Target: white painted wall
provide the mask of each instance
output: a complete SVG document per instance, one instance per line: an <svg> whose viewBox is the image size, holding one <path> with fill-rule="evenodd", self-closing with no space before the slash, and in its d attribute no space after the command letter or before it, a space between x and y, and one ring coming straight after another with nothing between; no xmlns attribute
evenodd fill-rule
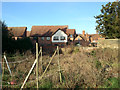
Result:
<svg viewBox="0 0 120 90"><path fill-rule="evenodd" d="M52 36L52 40L53 44L55 41L56 43L63 42L67 42L67 36L68 37L63 31L59 30ZM59 38L59 40L53 40L54 36L58 36ZM64 40L60 40L60 36L64 36L66 39Z"/></svg>

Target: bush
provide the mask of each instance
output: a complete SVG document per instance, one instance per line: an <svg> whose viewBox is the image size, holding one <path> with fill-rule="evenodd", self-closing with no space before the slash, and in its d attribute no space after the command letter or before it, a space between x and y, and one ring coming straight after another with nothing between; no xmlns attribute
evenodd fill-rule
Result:
<svg viewBox="0 0 120 90"><path fill-rule="evenodd" d="M15 40L11 39L13 40L9 39L7 43L7 44L8 45L3 47L3 53L5 51L6 52L10 54L10 53L13 54L17 52L18 51L21 53L26 52L28 50L32 50L33 46L31 41L30 38L24 38L17 40ZM8 44L8 42L9 42L9 43ZM9 47L8 48L8 46L9 46Z"/></svg>
<svg viewBox="0 0 120 90"><path fill-rule="evenodd" d="M31 42L30 38L22 38L24 39L20 39L16 41L16 45L14 46L16 46L16 50L19 50L20 53L24 52L33 48L32 42Z"/></svg>

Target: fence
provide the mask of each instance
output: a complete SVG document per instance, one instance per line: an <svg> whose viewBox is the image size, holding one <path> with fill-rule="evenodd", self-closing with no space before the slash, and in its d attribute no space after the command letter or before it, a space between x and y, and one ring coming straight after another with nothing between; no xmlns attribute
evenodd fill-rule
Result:
<svg viewBox="0 0 120 90"><path fill-rule="evenodd" d="M59 49L58 45L57 48L54 53L50 59L48 64L45 69L44 71L42 65L43 61L42 58L43 60L42 55L42 47L40 47L40 51L38 53L38 43L36 43L36 57L33 64L32 65L32 66L29 71L25 79L24 78L24 82L16 85L14 85L14 82L10 82L11 85L3 85L4 82L6 82L6 81L2 81L2 86L12 86L10 87L18 86L22 89L21 90L23 89L27 81L30 76L32 71L33 71L35 66L36 66L36 72L35 70L36 74L36 80L37 81L33 80L28 83L32 82L36 82L37 90L39 87L39 82L44 76L45 78L45 73L47 72L48 68L50 65L52 61L56 54L57 54L58 59L57 57L58 63L57 63L59 71L60 83L62 83L61 68L59 62ZM25 59L20 61L12 62L8 62L7 58L5 54L4 52L4 58L1 63L2 63L2 78L5 76L7 75L5 75L4 74L5 69L7 69L8 68L10 74L9 73L8 76L10 75L10 78L12 78L14 76L11 71L13 69L10 69L9 64L10 64L25 63L23 62L30 60L27 58ZM40 58L40 66L39 66L38 61ZM5 68L5 63L6 63L7 67L7 68ZM41 71L39 75L39 67L40 69ZM26 69L25 73L27 71ZM5 59L5 62L4 61Z"/></svg>

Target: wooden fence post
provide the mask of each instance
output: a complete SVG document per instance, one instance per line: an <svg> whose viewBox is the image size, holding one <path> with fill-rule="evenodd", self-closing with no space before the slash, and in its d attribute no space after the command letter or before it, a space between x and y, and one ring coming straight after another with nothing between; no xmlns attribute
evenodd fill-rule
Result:
<svg viewBox="0 0 120 90"><path fill-rule="evenodd" d="M2 60L2 80L3 81L4 74L4 57ZM2 82L2 84L4 83ZM4 54L5 56L5 53ZM2 87L2 86L1 85L1 87Z"/></svg>
<svg viewBox="0 0 120 90"><path fill-rule="evenodd" d="M8 70L9 70L11 77L12 75L8 62L7 59L5 55L5 52L4 54L4 58L6 62Z"/></svg>
<svg viewBox="0 0 120 90"><path fill-rule="evenodd" d="M57 50L55 50L55 51L48 64L46 67L46 68L40 77L39 79L40 81L46 72L52 60L56 54L57 52Z"/></svg>
<svg viewBox="0 0 120 90"><path fill-rule="evenodd" d="M23 83L20 90L22 90L22 88L23 88L25 84L28 79L28 78L30 75L37 61L36 58L30 70Z"/></svg>
<svg viewBox="0 0 120 90"><path fill-rule="evenodd" d="M38 83L38 43L36 43L36 57L37 61L36 66L36 78L37 86L37 90L38 90L38 86L39 88Z"/></svg>
<svg viewBox="0 0 120 90"><path fill-rule="evenodd" d="M42 47L40 47L41 52L41 56L40 60L41 64L41 75L43 71L42 62Z"/></svg>
<svg viewBox="0 0 120 90"><path fill-rule="evenodd" d="M59 53L59 47L57 45L57 49L58 59L58 65L60 78L60 83L62 83L62 77L61 73L59 60L60 60Z"/></svg>

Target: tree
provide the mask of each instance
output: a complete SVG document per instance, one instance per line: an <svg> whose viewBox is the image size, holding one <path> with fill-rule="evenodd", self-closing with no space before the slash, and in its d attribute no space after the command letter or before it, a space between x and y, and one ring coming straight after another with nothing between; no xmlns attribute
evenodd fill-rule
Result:
<svg viewBox="0 0 120 90"><path fill-rule="evenodd" d="M12 51L12 42L13 42L12 38L12 34L7 30L7 26L4 22L0 21L0 23L2 27L2 28L0 28L1 29L3 30L1 30L2 32L2 52L7 51Z"/></svg>
<svg viewBox="0 0 120 90"><path fill-rule="evenodd" d="M120 2L111 2L107 3L104 7L104 5L102 5L101 14L97 16L94 17L97 19L96 22L98 25L96 27L96 31L97 29L98 33L107 38L111 39L114 38L112 39L116 38L120 38Z"/></svg>
<svg viewBox="0 0 120 90"><path fill-rule="evenodd" d="M1 29L0 27L0 29L2 32L2 52L12 53L16 53L14 52L18 51L22 53L28 50L31 50L33 47L32 43L29 37L28 39L27 37L25 38L19 39L21 40L16 40L12 39L13 34L8 30L7 26L4 22L0 21L0 23L2 27Z"/></svg>

